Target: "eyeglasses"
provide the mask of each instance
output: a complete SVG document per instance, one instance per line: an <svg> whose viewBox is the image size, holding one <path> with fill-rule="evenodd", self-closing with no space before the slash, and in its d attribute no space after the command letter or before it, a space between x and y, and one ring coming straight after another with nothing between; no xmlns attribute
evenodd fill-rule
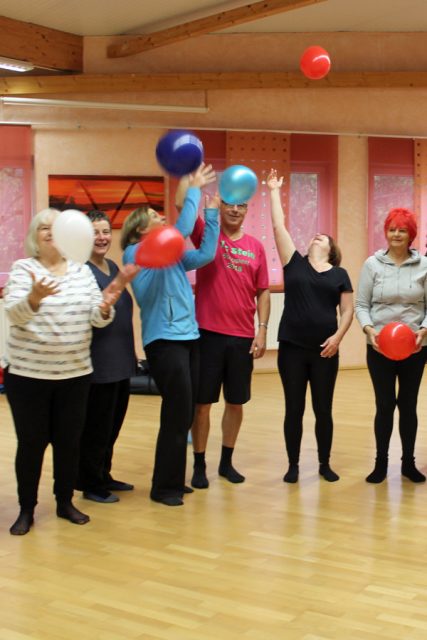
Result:
<svg viewBox="0 0 427 640"><path fill-rule="evenodd" d="M227 209L237 209L238 212L246 212L248 207L248 205L246 204L237 204L233 205L233 204L226 203L223 201L222 200L222 205Z"/></svg>

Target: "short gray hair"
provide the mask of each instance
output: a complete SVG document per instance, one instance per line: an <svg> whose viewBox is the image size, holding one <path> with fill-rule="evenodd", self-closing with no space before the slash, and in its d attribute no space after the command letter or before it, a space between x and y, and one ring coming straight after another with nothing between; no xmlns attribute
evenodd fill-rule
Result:
<svg viewBox="0 0 427 640"><path fill-rule="evenodd" d="M42 224L52 223L60 212L56 209L52 208L46 208L37 213L32 219L25 240L25 249L28 257L37 257L39 254L39 249L37 241L37 231Z"/></svg>

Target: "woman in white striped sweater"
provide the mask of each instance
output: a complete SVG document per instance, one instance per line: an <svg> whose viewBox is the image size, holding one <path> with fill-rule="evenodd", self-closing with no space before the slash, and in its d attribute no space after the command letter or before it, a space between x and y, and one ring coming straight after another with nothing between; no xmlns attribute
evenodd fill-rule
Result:
<svg viewBox="0 0 427 640"><path fill-rule="evenodd" d="M53 243L51 228L58 211L46 208L32 219L26 240L26 248L29 258L18 260L13 264L4 297L6 311L10 324L10 332L5 359L5 389L12 413L18 441L15 465L17 478L20 515L10 529L11 535L25 535L32 525L45 449L50 442L53 448L54 492L57 503L57 515L75 524L86 524L90 517L76 509L72 503L73 490L78 467L79 443L85 417L86 402L92 369L90 354L92 326L103 327L110 323L114 315L111 305L116 300L111 294L103 296L88 266L69 261L62 257Z"/></svg>

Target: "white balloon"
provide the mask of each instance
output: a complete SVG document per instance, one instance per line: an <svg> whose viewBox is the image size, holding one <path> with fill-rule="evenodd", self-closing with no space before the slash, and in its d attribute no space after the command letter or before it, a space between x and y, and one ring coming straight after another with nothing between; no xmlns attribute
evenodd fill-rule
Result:
<svg viewBox="0 0 427 640"><path fill-rule="evenodd" d="M81 263L85 263L89 258L92 252L94 241L94 231L93 226L89 219L81 211L69 209L62 212L56 217L52 225L52 234L54 243L61 254L68 259Z"/></svg>

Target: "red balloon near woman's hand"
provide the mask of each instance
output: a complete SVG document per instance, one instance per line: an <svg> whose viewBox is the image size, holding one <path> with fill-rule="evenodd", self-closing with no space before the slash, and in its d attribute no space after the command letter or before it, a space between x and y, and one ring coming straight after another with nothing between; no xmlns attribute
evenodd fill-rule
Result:
<svg viewBox="0 0 427 640"><path fill-rule="evenodd" d="M406 324L399 322L394 322L386 325L380 332L377 338L378 347L381 353L388 358L395 361L406 359L415 352L416 346L416 336L413 330Z"/></svg>
<svg viewBox="0 0 427 640"><path fill-rule="evenodd" d="M181 233L174 227L170 225L162 225L152 229L141 239L135 255L135 262L142 267L159 268L171 266L179 261L185 249L185 242Z"/></svg>
<svg viewBox="0 0 427 640"><path fill-rule="evenodd" d="M324 78L329 72L331 67L331 63L329 55L326 50L319 46L314 45L307 48L304 52L300 60L300 68L303 74L309 79L316 80Z"/></svg>

